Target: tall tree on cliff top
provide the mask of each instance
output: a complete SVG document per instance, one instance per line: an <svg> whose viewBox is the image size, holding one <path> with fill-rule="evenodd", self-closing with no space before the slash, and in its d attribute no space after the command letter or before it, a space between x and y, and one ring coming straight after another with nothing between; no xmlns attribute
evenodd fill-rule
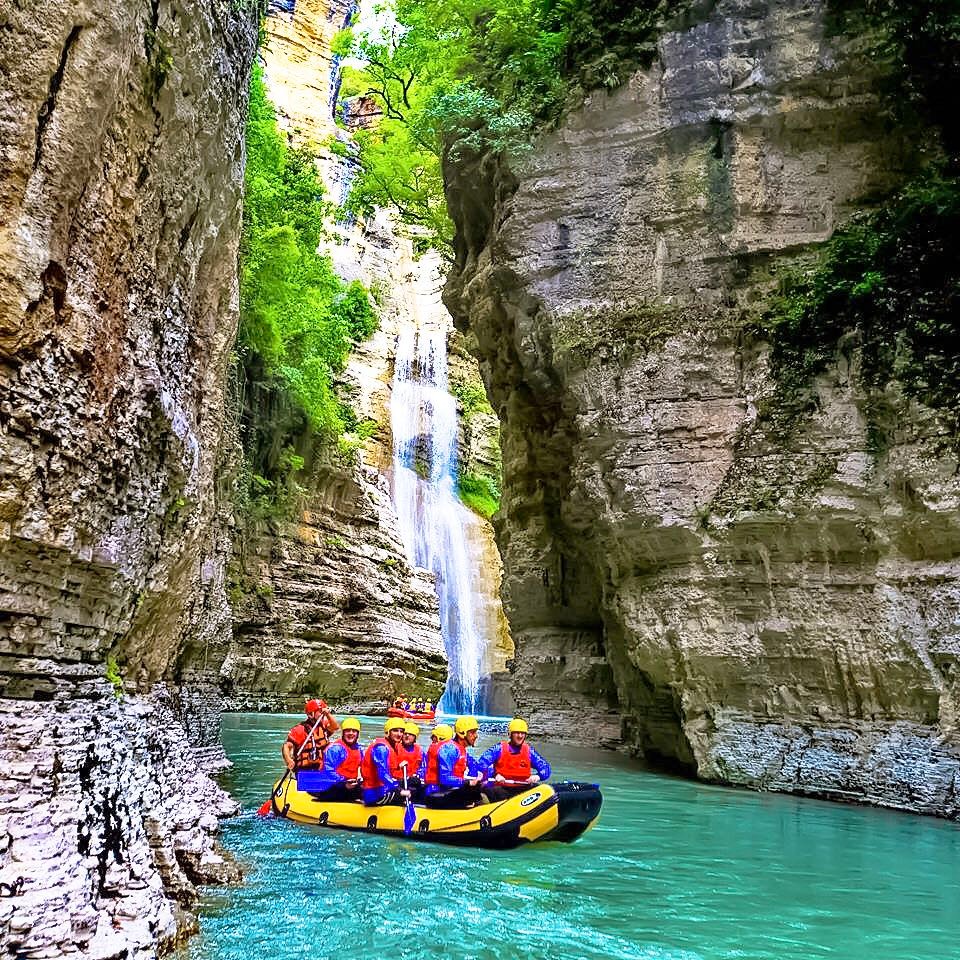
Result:
<svg viewBox="0 0 960 960"><path fill-rule="evenodd" d="M537 0L499 0L494 4L472 0L398 0L382 11L382 24L356 37L348 33L340 39L339 53L350 53L364 62L363 70L351 85L351 92L375 97L384 114L376 128L358 132L361 169L346 206L367 215L377 206L393 206L405 221L424 228L424 243L449 257L453 231L446 209L441 164L444 150L515 149L522 145L535 120L555 109L563 94L559 68L568 37L561 12Z"/></svg>

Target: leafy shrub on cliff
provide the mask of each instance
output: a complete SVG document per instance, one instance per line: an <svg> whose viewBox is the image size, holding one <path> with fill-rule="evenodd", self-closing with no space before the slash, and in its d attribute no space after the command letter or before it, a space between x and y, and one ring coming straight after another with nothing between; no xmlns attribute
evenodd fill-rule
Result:
<svg viewBox="0 0 960 960"><path fill-rule="evenodd" d="M468 420L477 414L494 414L482 382L463 378L453 377L450 383L450 393L454 395L460 403L463 416Z"/></svg>
<svg viewBox="0 0 960 960"><path fill-rule="evenodd" d="M368 336L376 329L377 319L365 289L356 280L347 286L335 276L329 258L317 254L325 217L330 212L312 156L307 151L290 148L277 128L274 110L266 94L261 68L255 68L251 79L241 261L241 310L238 347L246 369L273 379L300 406L312 431L331 437L341 434L344 428L341 406L334 393L333 380L344 366L353 342Z"/></svg>
<svg viewBox="0 0 960 960"><path fill-rule="evenodd" d="M465 472L458 477L457 492L462 502L474 512L487 519L493 516L499 508L501 492L497 481L491 476Z"/></svg>
<svg viewBox="0 0 960 960"><path fill-rule="evenodd" d="M860 348L862 381L875 392L867 409L874 443L883 444L882 404L878 393L895 378L913 398L941 411L955 436L960 430L960 261L955 244L960 233L960 184L956 178L929 171L875 212L856 217L827 243L814 270L785 279L778 298L762 321L759 332L772 343L771 364L778 386L770 412L789 426L811 402L809 387L812 378L835 360L840 343Z"/></svg>

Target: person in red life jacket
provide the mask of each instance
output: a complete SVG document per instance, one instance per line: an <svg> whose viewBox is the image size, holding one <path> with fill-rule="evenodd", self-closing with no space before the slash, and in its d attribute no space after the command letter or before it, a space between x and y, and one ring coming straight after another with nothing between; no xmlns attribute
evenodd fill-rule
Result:
<svg viewBox="0 0 960 960"><path fill-rule="evenodd" d="M453 728L446 724L438 724L431 733L431 744L426 753L424 764L424 782L425 786L424 791L425 796L439 791L439 778L437 757L442 744L453 739L454 733Z"/></svg>
<svg viewBox="0 0 960 960"><path fill-rule="evenodd" d="M310 699L305 705L306 718L291 729L282 748L282 756L288 769L298 772L302 770L320 770L323 765L323 752L328 742L328 735L338 729L339 725L324 700Z"/></svg>
<svg viewBox="0 0 960 960"><path fill-rule="evenodd" d="M363 754L359 742L360 724L356 717L347 717L341 725L341 738L328 746L324 751L322 770L303 770L297 774L297 789L308 792L316 799L338 802L349 802L361 799L360 788L360 770Z"/></svg>
<svg viewBox="0 0 960 960"><path fill-rule="evenodd" d="M528 726L524 719L514 718L508 726L509 739L492 746L481 755L479 765L493 781L484 787L484 792L491 801L504 800L542 781L548 780L552 772L549 763L536 752L526 741Z"/></svg>
<svg viewBox="0 0 960 960"><path fill-rule="evenodd" d="M375 805L402 804L411 796L410 790L403 788L402 777L398 780L394 774L397 770L397 754L400 749L406 722L401 718L388 718L384 725L385 736L378 738L366 748L361 765L362 785L362 798L365 805Z"/></svg>
<svg viewBox="0 0 960 960"><path fill-rule="evenodd" d="M479 726L475 717L459 717L454 726L455 738L441 743L437 751L435 782L431 782L432 778L428 772L425 801L426 805L437 808L465 808L485 801L479 786L483 778L474 758L468 754L467 749L475 744L479 733Z"/></svg>
<svg viewBox="0 0 960 960"><path fill-rule="evenodd" d="M414 802L421 802L423 791L423 780L425 772L426 760L424 752L417 742L417 737L420 731L418 725L412 721L406 721L404 734L401 743L395 755L395 770L391 770L398 782L403 783L403 772L401 768L402 763L406 762L407 785L411 792Z"/></svg>

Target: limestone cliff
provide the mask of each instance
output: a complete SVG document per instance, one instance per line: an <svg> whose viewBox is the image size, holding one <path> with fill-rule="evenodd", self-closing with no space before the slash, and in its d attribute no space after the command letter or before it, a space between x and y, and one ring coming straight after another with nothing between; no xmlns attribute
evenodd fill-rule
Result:
<svg viewBox="0 0 960 960"><path fill-rule="evenodd" d="M331 42L336 34L348 24L358 6L353 0L290 0L290 2L270 2L264 24L266 42L261 51L271 98L277 109L280 121L295 140L311 142L317 147L337 130L333 121L336 80Z"/></svg>
<svg viewBox="0 0 960 960"><path fill-rule="evenodd" d="M465 159L449 171L448 200L458 227L457 264L444 295L460 326L470 329L501 426L505 484L498 538L504 556L506 605L517 646L513 691L536 727L583 732L712 780L858 800L953 817L960 813L957 656L960 651L960 491L956 462L935 415L888 386L900 420L890 447L878 455L868 441L856 343L841 344L833 367L816 383L816 405L788 444L767 430L757 410L773 395L768 349L744 335L785 268L799 262L865 201L898 186L933 139L924 130L891 129L879 92L885 68L858 38L830 35L823 3L799 0L776 4L721 0L700 24L661 36L654 63L614 91L594 92L512 170L488 157Z"/></svg>
<svg viewBox="0 0 960 960"><path fill-rule="evenodd" d="M223 586L225 556L211 527L219 503L213 480L222 431L224 382L236 326L236 258L239 233L246 87L256 25L231 2L54 3L6 5L0 13L0 569L0 750L4 759L0 776L0 880L26 879L22 896L0 901L0 944L8 955L54 956L69 949L100 956L149 956L188 928L195 879L236 875L214 851L217 816L232 806L197 763L180 722L183 701L169 690L185 638L221 632L230 622Z"/></svg>

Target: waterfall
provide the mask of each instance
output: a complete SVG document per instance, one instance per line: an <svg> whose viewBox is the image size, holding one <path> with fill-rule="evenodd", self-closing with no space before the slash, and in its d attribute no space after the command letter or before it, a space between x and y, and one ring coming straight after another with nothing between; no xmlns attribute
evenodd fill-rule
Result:
<svg viewBox="0 0 960 960"><path fill-rule="evenodd" d="M447 713L483 712L482 680L485 640L478 626L478 604L473 585L481 583L464 534L463 507L455 492L457 465L457 399L448 392L446 327L422 324L404 326L398 336L391 406L395 506L406 551L411 562L435 573L443 638L449 662L448 683L439 708Z"/></svg>

